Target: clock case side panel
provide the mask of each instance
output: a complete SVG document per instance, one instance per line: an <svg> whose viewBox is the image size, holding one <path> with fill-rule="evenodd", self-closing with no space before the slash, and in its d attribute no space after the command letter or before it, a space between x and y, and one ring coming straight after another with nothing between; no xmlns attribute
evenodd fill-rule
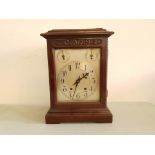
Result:
<svg viewBox="0 0 155 155"><path fill-rule="evenodd" d="M107 46L108 44L108 40L109 39L105 38L105 42L103 48L102 46L101 51L100 66L100 97L101 105L102 103L105 108L107 105L107 71L108 55L108 50Z"/></svg>
<svg viewBox="0 0 155 155"><path fill-rule="evenodd" d="M55 105L56 101L56 90L55 92L56 88L56 76L55 76L56 74L54 61L54 57L53 52L50 51L52 51L52 47L50 46L50 42L51 41L47 40L47 51L48 65L49 77L49 81L50 97L50 109Z"/></svg>
<svg viewBox="0 0 155 155"><path fill-rule="evenodd" d="M100 44L96 45L85 45L77 46L70 44L68 45L56 44L57 41L61 41L63 38L52 39L48 39L47 44L48 42L48 56L49 66L49 73L50 89L51 103L51 107L50 111L83 111L83 109L90 109L90 111L95 108L104 108L106 107L107 87L107 45L107 40L106 36L105 38L86 37L86 38L81 37L79 38L65 38L65 40L79 39L91 39L93 40L98 39L103 41ZM57 101L57 96L56 78L55 66L54 57L54 49L60 49L60 48L64 49L71 48L99 48L101 49L100 61L100 101L91 103L91 102L74 104L73 102L67 103L63 103L62 101L60 105Z"/></svg>

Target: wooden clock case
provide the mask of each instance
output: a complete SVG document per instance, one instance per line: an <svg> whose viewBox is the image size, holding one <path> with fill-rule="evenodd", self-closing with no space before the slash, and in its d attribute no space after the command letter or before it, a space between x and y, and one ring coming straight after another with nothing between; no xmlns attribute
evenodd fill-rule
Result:
<svg viewBox="0 0 155 155"><path fill-rule="evenodd" d="M95 28L97 29L64 29L52 30L45 33L39 34L42 36L47 39L47 48L48 60L49 74L50 96L50 108L45 117L46 123L48 124L52 124L64 122L86 122L107 123L111 123L112 121L112 114L108 108L107 105L107 69L108 47L108 37L112 35L115 32L108 31L105 29L99 28ZM61 49L61 48L65 49L66 48L70 48L72 49L77 48L81 49L82 48L100 48L100 84L100 99L99 101L94 103L94 102L75 103L71 102L69 103L64 102L58 103L57 98L57 90L56 75L54 55L54 49Z"/></svg>

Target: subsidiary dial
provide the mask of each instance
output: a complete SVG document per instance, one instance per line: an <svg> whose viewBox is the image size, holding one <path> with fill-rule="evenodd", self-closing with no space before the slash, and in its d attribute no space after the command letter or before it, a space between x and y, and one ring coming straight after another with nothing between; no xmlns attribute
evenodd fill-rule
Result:
<svg viewBox="0 0 155 155"><path fill-rule="evenodd" d="M98 58L98 51L95 50L97 49L89 49L86 54L86 60L90 62L96 61Z"/></svg>
<svg viewBox="0 0 155 155"><path fill-rule="evenodd" d="M63 63L67 62L70 58L70 56L69 51L63 50L65 49L60 49L58 53L57 52L57 57L59 62Z"/></svg>

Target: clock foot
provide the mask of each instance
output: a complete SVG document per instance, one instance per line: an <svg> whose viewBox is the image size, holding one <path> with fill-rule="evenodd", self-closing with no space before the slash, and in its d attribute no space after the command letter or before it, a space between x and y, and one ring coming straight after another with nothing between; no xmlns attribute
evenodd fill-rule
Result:
<svg viewBox="0 0 155 155"><path fill-rule="evenodd" d="M45 117L46 123L47 124L55 124L71 122L87 122L104 123L112 123L112 118L113 118L111 113L109 109L107 108L101 108L103 109L98 109L94 111L93 110L89 112L90 111L75 112L73 113L65 111L65 112L51 110L50 108L49 113L48 111Z"/></svg>

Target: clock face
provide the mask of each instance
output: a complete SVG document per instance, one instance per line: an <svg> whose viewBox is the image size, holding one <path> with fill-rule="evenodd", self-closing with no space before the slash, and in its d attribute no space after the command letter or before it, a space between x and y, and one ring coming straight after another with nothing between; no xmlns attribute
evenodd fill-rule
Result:
<svg viewBox="0 0 155 155"><path fill-rule="evenodd" d="M95 102L99 101L100 97L100 89L99 85L100 81L100 48L87 48L83 49L55 49L54 51L55 59L57 90L57 98L58 102Z"/></svg>

